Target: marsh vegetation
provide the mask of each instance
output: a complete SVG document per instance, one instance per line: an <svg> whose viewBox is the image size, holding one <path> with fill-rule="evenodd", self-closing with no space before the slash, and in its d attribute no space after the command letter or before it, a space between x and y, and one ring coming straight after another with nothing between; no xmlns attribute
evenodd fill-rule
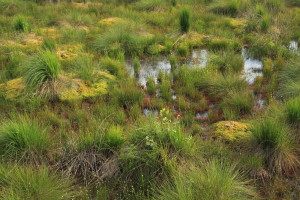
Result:
<svg viewBox="0 0 300 200"><path fill-rule="evenodd" d="M199 200L282 199L299 199L300 151L299 131L300 123L300 6L297 0L106 0L48 1L0 0L0 199L9 200L96 200L124 199Z"/></svg>

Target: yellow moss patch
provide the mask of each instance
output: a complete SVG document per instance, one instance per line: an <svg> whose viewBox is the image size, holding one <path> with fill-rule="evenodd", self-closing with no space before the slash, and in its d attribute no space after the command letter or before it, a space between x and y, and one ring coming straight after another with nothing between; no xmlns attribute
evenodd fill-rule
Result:
<svg viewBox="0 0 300 200"><path fill-rule="evenodd" d="M86 3L78 3L74 2L71 4L75 7L80 8L88 8L88 4Z"/></svg>
<svg viewBox="0 0 300 200"><path fill-rule="evenodd" d="M61 86L58 93L60 100L65 101L79 100L82 99L86 98L99 96L107 93L107 89L108 85L105 81L101 81L90 86L88 86L80 79L70 79L67 77L62 77L60 81L61 82Z"/></svg>
<svg viewBox="0 0 300 200"><path fill-rule="evenodd" d="M208 36L194 32L189 32L191 33L187 34L184 40L184 41L188 43L190 47L199 47L203 45L203 39L207 38Z"/></svg>
<svg viewBox="0 0 300 200"><path fill-rule="evenodd" d="M231 26L235 28L242 27L246 27L247 23L247 20L240 18L228 18L228 20Z"/></svg>
<svg viewBox="0 0 300 200"><path fill-rule="evenodd" d="M102 81L103 82L96 83L91 85L91 87L88 87L85 85L84 84L79 87L79 91L84 98L87 97L94 97L99 96L105 94L107 94L107 87L108 87L106 82Z"/></svg>
<svg viewBox="0 0 300 200"><path fill-rule="evenodd" d="M212 136L215 138L217 138L224 139L224 140L232 142L245 137L249 136L251 132L250 133L250 129L248 125L244 123L233 121L220 121L222 122L215 123L212 128L213 128Z"/></svg>
<svg viewBox="0 0 300 200"><path fill-rule="evenodd" d="M52 27L53 28L42 28L41 31L42 35L44 35L48 37L57 38L59 37L58 31L57 29Z"/></svg>
<svg viewBox="0 0 300 200"><path fill-rule="evenodd" d="M41 44L42 42L42 37L40 36L36 36L36 34L32 33L31 33L27 35L22 42L23 45L32 45L37 46Z"/></svg>
<svg viewBox="0 0 300 200"><path fill-rule="evenodd" d="M97 75L98 76L101 78L102 77L109 80L114 80L117 78L115 76L110 74L106 72L101 71L97 71L95 72Z"/></svg>
<svg viewBox="0 0 300 200"><path fill-rule="evenodd" d="M124 19L116 17L112 17L110 18L106 18L99 21L99 24L102 25L113 25L124 22Z"/></svg>
<svg viewBox="0 0 300 200"><path fill-rule="evenodd" d="M3 84L0 85L0 92L4 95L6 99L15 99L21 95L24 92L25 86L22 78L19 78L8 81L7 83Z"/></svg>
<svg viewBox="0 0 300 200"><path fill-rule="evenodd" d="M77 56L78 54L78 53L82 52L83 46L80 44L76 44L78 45L67 45L59 46L58 49L59 49L56 53L58 57L64 59L73 58Z"/></svg>

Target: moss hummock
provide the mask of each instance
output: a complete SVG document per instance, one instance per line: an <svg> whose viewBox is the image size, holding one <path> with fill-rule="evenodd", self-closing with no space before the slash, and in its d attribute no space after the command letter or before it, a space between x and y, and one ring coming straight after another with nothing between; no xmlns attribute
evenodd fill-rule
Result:
<svg viewBox="0 0 300 200"><path fill-rule="evenodd" d="M220 121L222 122L215 123L213 126L213 130L212 134L214 138L217 138L224 139L224 140L232 142L248 136L250 135L250 127L246 124L241 122L231 121Z"/></svg>

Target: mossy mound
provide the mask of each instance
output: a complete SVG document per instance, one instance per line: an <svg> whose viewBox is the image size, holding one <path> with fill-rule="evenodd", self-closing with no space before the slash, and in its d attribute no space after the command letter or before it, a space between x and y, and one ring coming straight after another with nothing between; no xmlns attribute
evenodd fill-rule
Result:
<svg viewBox="0 0 300 200"><path fill-rule="evenodd" d="M223 139L223 140L232 142L246 137L250 135L250 128L247 124L239 122L233 121L222 121L214 124L212 128L213 128L212 135L214 138L218 138Z"/></svg>
<svg viewBox="0 0 300 200"><path fill-rule="evenodd" d="M60 88L58 90L58 95L60 100L63 101L71 101L78 100L95 97L107 94L108 85L108 81L115 80L115 76L112 75L105 72L100 71L96 71L97 75L99 79L96 83L86 84L83 80L79 79L73 79L69 77L65 76L60 76L59 81Z"/></svg>
<svg viewBox="0 0 300 200"><path fill-rule="evenodd" d="M22 78L18 78L9 81L3 84L0 84L0 94L1 94L7 99L11 99L9 100L15 99L20 96L21 96L24 91L25 87L24 83Z"/></svg>
<svg viewBox="0 0 300 200"><path fill-rule="evenodd" d="M125 20L121 18L115 17L110 17L112 18L107 18L103 19L98 22L99 24L105 26L118 24L124 22Z"/></svg>

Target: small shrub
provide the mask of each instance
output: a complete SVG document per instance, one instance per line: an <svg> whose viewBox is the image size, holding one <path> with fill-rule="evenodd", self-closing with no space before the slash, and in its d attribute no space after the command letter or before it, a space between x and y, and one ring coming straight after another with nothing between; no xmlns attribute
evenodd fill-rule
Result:
<svg viewBox="0 0 300 200"><path fill-rule="evenodd" d="M14 30L21 32L27 32L29 30L29 26L26 20L23 16L18 16L14 19L13 24Z"/></svg>
<svg viewBox="0 0 300 200"><path fill-rule="evenodd" d="M293 136L289 133L287 129L282 122L269 117L258 120L253 124L252 131L255 140L261 147L263 154L264 152L265 159L267 166L272 172L277 173L282 173L290 171L295 169L295 168L299 163L299 161L296 154L297 150L295 145Z"/></svg>
<svg viewBox="0 0 300 200"><path fill-rule="evenodd" d="M181 12L180 17L180 24L181 30L183 33L187 33L189 31L190 25L190 14L189 10L185 9L184 8Z"/></svg>

